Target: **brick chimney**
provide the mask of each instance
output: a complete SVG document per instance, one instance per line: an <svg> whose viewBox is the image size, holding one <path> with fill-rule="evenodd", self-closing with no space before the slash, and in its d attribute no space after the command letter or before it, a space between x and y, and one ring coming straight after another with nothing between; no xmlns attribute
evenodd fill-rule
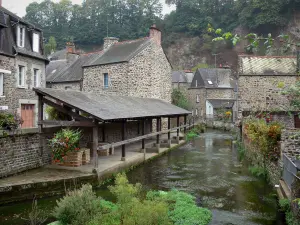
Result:
<svg viewBox="0 0 300 225"><path fill-rule="evenodd" d="M150 32L149 37L154 40L157 45L161 45L161 31L157 28L155 24L150 27Z"/></svg>
<svg viewBox="0 0 300 225"><path fill-rule="evenodd" d="M67 53L75 53L75 44L72 42L68 42L67 41L66 46Z"/></svg>
<svg viewBox="0 0 300 225"><path fill-rule="evenodd" d="M104 41L103 50L106 50L119 41L119 39L114 37L108 37L104 38Z"/></svg>
<svg viewBox="0 0 300 225"><path fill-rule="evenodd" d="M66 45L67 54L66 55L67 62L70 63L76 60L77 58L78 60L79 54L77 53L76 52L75 44L72 42L67 42Z"/></svg>
<svg viewBox="0 0 300 225"><path fill-rule="evenodd" d="M2 7L2 0L0 0L0 7Z"/></svg>

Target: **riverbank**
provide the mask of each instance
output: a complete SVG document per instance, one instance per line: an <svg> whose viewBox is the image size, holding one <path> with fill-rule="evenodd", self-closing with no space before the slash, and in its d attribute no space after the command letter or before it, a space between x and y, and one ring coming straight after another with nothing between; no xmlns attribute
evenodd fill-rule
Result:
<svg viewBox="0 0 300 225"><path fill-rule="evenodd" d="M116 148L114 155L102 157L99 157L98 163L99 167L95 170L93 169L93 165L85 165L81 167L65 167L54 165L50 165L37 169L32 170L13 176L1 179L0 182L0 205L2 205L19 201L36 199L65 194L67 190L77 188L86 183L90 183L94 186L100 186L105 180L110 178L119 172L128 170L132 168L155 158L163 154L184 144L183 135L181 135L181 140L178 144L172 143L170 148L161 148L155 152L152 149L155 140L148 140L146 145L147 149L146 153L141 153L140 149L141 143L135 143L127 146L126 161L121 161L121 148Z"/></svg>

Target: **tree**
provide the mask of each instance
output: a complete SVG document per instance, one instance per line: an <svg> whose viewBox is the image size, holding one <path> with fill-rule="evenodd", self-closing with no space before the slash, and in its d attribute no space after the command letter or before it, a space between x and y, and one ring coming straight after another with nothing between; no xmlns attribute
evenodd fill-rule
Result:
<svg viewBox="0 0 300 225"><path fill-rule="evenodd" d="M172 95L172 104L173 104L184 109L189 109L189 103L186 97L182 92L180 89L176 88L174 90L173 88Z"/></svg>
<svg viewBox="0 0 300 225"><path fill-rule="evenodd" d="M48 55L49 55L56 51L57 45L55 38L56 37L50 36L48 43L45 44L45 54Z"/></svg>

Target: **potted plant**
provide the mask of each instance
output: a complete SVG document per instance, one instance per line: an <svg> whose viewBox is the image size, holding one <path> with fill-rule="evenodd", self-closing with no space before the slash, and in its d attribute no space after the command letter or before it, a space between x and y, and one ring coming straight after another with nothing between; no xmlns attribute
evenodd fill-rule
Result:
<svg viewBox="0 0 300 225"><path fill-rule="evenodd" d="M19 127L23 122L21 118L18 114L14 113L10 113L6 111L0 111L0 129L7 131L13 131L19 128Z"/></svg>
<svg viewBox="0 0 300 225"><path fill-rule="evenodd" d="M49 145L52 150L52 157L53 161L52 162L59 165L70 166L81 166L82 164L82 157L83 151L81 151L79 147L79 143L81 136L81 131L77 130L73 130L68 128L67 129L63 129L56 133L53 138L49 140Z"/></svg>

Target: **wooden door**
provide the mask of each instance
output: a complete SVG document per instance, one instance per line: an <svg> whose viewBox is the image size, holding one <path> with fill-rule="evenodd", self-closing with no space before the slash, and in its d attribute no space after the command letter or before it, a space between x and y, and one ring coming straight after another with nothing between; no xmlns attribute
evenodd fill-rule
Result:
<svg viewBox="0 0 300 225"><path fill-rule="evenodd" d="M22 128L30 128L34 127L34 111L35 105L33 104L22 104L21 107L21 117L23 121Z"/></svg>
<svg viewBox="0 0 300 225"><path fill-rule="evenodd" d="M294 115L295 127L296 128L300 128L300 120L299 115Z"/></svg>

